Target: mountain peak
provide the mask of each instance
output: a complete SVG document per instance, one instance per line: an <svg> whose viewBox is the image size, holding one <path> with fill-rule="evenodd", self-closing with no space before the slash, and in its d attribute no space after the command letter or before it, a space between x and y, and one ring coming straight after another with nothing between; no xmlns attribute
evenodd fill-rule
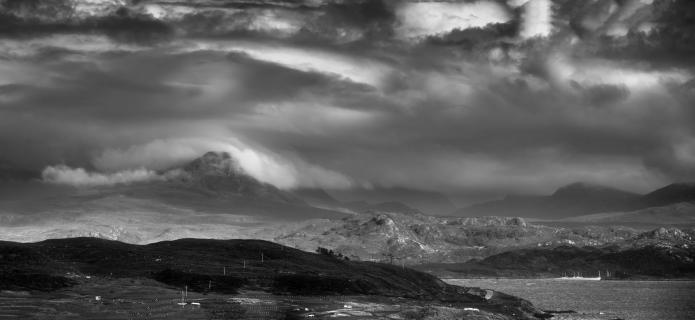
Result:
<svg viewBox="0 0 695 320"><path fill-rule="evenodd" d="M238 174L243 174L244 172L237 160L231 156L228 152L221 152L209 151L202 156L192 161L183 168L186 172L197 175L230 176Z"/></svg>
<svg viewBox="0 0 695 320"><path fill-rule="evenodd" d="M206 153L202 156L192 161L182 168L185 173L183 181L188 184L195 186L207 192L220 196L239 196L285 203L289 203L302 205L306 205L306 203L293 194L279 189L271 184L260 181L256 178L244 171L241 167L237 159L227 152L219 152L211 151Z"/></svg>

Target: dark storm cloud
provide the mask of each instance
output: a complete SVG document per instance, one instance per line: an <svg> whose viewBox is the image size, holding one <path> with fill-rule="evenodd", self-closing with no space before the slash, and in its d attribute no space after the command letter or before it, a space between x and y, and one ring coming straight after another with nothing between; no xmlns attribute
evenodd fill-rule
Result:
<svg viewBox="0 0 695 320"><path fill-rule="evenodd" d="M349 91L354 85L342 83L324 75L286 68L278 65L251 59L245 55L204 52L171 55L158 52L144 52L95 57L69 54L59 60L40 58L24 62L13 68L24 71L31 69L40 70L41 74L24 74L27 82L3 85L0 90L0 113L7 122L0 129L3 145L14 146L20 136L26 144L7 152L8 158L44 152L51 154L19 162L34 166L44 166L47 157L56 162L66 161L87 165L92 154L75 152L64 144L73 144L77 150L98 149L100 144L120 143L108 140L109 136L118 135L145 126L167 126L178 121L198 123L205 127L207 121L221 117L234 117L256 113L254 107L257 102L276 103L293 99L305 90L320 88L324 91ZM160 138L157 134L141 133L149 139ZM87 137L79 137L85 131L93 131ZM212 75L219 78L208 79ZM133 139L125 136L126 141Z"/></svg>
<svg viewBox="0 0 695 320"><path fill-rule="evenodd" d="M513 21L506 23L501 23L491 24L481 28L477 28L457 29L442 35L429 36L430 43L437 45L443 45L456 46L467 49L474 49L478 46L483 46L493 44L500 44L501 41L508 40L517 35L519 30L517 21Z"/></svg>
<svg viewBox="0 0 695 320"><path fill-rule="evenodd" d="M0 45L0 137L5 160L35 168L58 164L109 172L144 167L159 169L214 148L230 149L256 176L284 187L301 186L343 187L372 185L433 189L454 193L547 192L560 185L580 180L644 191L671 180L694 179L695 143L692 79L688 19L675 13L689 11L687 2L611 1L480 1L452 2L362 1L105 1L89 6L76 0L63 8L46 6L44 1L3 2L4 40Z"/></svg>
<svg viewBox="0 0 695 320"><path fill-rule="evenodd" d="M391 34L395 17L391 6L382 1L288 1L135 1L110 0L86 2L78 0L31 0L27 1L5 0L0 2L0 35L14 37L37 36L58 33L74 33L89 32L107 35L118 41L143 43L164 41L175 35L182 36L241 38L291 38L305 42L339 42L386 37Z"/></svg>
<svg viewBox="0 0 695 320"><path fill-rule="evenodd" d="M175 30L167 24L147 16L130 10L126 7L113 8L103 15L94 15L80 16L69 0L50 1L13 1L7 0L0 4L0 35L7 37L26 37L64 33L100 32L120 41L133 42L148 42L169 36Z"/></svg>
<svg viewBox="0 0 695 320"><path fill-rule="evenodd" d="M250 104L260 101L280 101L293 98L306 88L317 87L330 88L335 81L328 77L319 74L294 70L270 63L254 60L243 54L231 53L196 52L188 54L164 54L158 51L102 56L94 61L54 61L53 56L31 61L34 66L40 68L48 75L40 85L10 84L2 86L0 94L21 96L21 99L12 99L4 104L3 110L23 113L34 112L57 118L131 122L176 119L203 119L227 112L249 112ZM213 72L228 73L225 78L237 77L242 80L218 89L213 87L217 84L206 80L207 74ZM207 95L219 95L217 103L205 100ZM217 90L227 90L228 92L210 93ZM220 103L225 97L234 99ZM233 81L235 79L219 79Z"/></svg>

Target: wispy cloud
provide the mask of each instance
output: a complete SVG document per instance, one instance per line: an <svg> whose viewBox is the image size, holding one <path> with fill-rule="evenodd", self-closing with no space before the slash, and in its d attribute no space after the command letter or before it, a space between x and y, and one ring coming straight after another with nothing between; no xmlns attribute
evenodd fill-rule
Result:
<svg viewBox="0 0 695 320"><path fill-rule="evenodd" d="M69 185L77 187L110 186L120 184L129 184L139 182L143 182L161 180L165 179L153 171L142 169L126 170L108 174L93 172L89 172L82 168L73 168L62 165L58 166L49 166L44 169L42 173L42 180L48 183Z"/></svg>
<svg viewBox="0 0 695 320"><path fill-rule="evenodd" d="M333 52L326 50L277 45L270 45L262 43L218 41L210 42L197 41L191 45L183 47L187 50L193 48L197 50L208 50L243 53L254 59L277 64L289 68L305 72L314 72L376 87L381 87L392 71L389 66L376 60L364 57L359 57Z"/></svg>

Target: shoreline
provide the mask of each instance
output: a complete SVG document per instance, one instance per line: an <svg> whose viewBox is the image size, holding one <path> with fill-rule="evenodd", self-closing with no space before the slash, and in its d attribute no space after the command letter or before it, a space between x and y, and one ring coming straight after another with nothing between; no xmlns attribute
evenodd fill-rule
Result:
<svg viewBox="0 0 695 320"><path fill-rule="evenodd" d="M669 279L661 279L657 278L653 279L612 279L590 280L573 280L557 278L535 278L513 277L467 277L463 278L453 277L439 277L442 281L451 280L548 280L571 281L589 282L612 281L622 281L645 282L695 282L695 278L689 278L685 279L681 278Z"/></svg>

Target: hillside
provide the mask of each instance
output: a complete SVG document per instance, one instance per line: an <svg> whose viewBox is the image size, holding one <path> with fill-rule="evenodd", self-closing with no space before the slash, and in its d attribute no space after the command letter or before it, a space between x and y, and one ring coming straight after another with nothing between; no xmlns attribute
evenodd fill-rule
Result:
<svg viewBox="0 0 695 320"><path fill-rule="evenodd" d="M316 220L293 229L289 229L273 240L289 246L310 250L319 246L329 248L351 257L379 261L395 261L406 264L417 264L425 262L463 262L473 258L483 258L503 251L540 246L551 247L567 244L586 246L597 246L626 240L638 234L637 230L624 227L592 226L579 226L570 228L546 226L528 223L522 218L481 217L475 218L435 217L418 214L390 212L377 212L373 211L333 220Z"/></svg>
<svg viewBox="0 0 695 320"><path fill-rule="evenodd" d="M196 292L215 292L228 294L247 289L283 295L370 295L416 299L420 301L434 300L456 305L468 305L508 317L514 314L521 318L531 318L542 313L531 306L528 302L499 293L496 298L486 299L486 292L475 288L465 288L448 285L431 275L394 265L349 261L332 256L308 253L269 242L254 240L224 240L183 239L140 246L92 238L53 239L36 243L0 242L0 290L35 290L48 291L72 286L82 282L89 282L91 278L148 278L160 282L162 286L184 287Z"/></svg>
<svg viewBox="0 0 695 320"><path fill-rule="evenodd" d="M652 207L663 206L676 203L687 202L695 202L695 183L674 183L651 192L643 196L641 201L645 206Z"/></svg>
<svg viewBox="0 0 695 320"><path fill-rule="evenodd" d="M493 255L483 259L478 259L456 264L423 264L415 268L436 274L457 277L559 277L564 274L580 273L586 276L596 276L599 270L603 271L604 278L607 270L613 279L674 278L695 278L695 230L684 231L675 228L669 229L659 228L611 245L595 247L565 246L550 248L535 248L515 250Z"/></svg>

